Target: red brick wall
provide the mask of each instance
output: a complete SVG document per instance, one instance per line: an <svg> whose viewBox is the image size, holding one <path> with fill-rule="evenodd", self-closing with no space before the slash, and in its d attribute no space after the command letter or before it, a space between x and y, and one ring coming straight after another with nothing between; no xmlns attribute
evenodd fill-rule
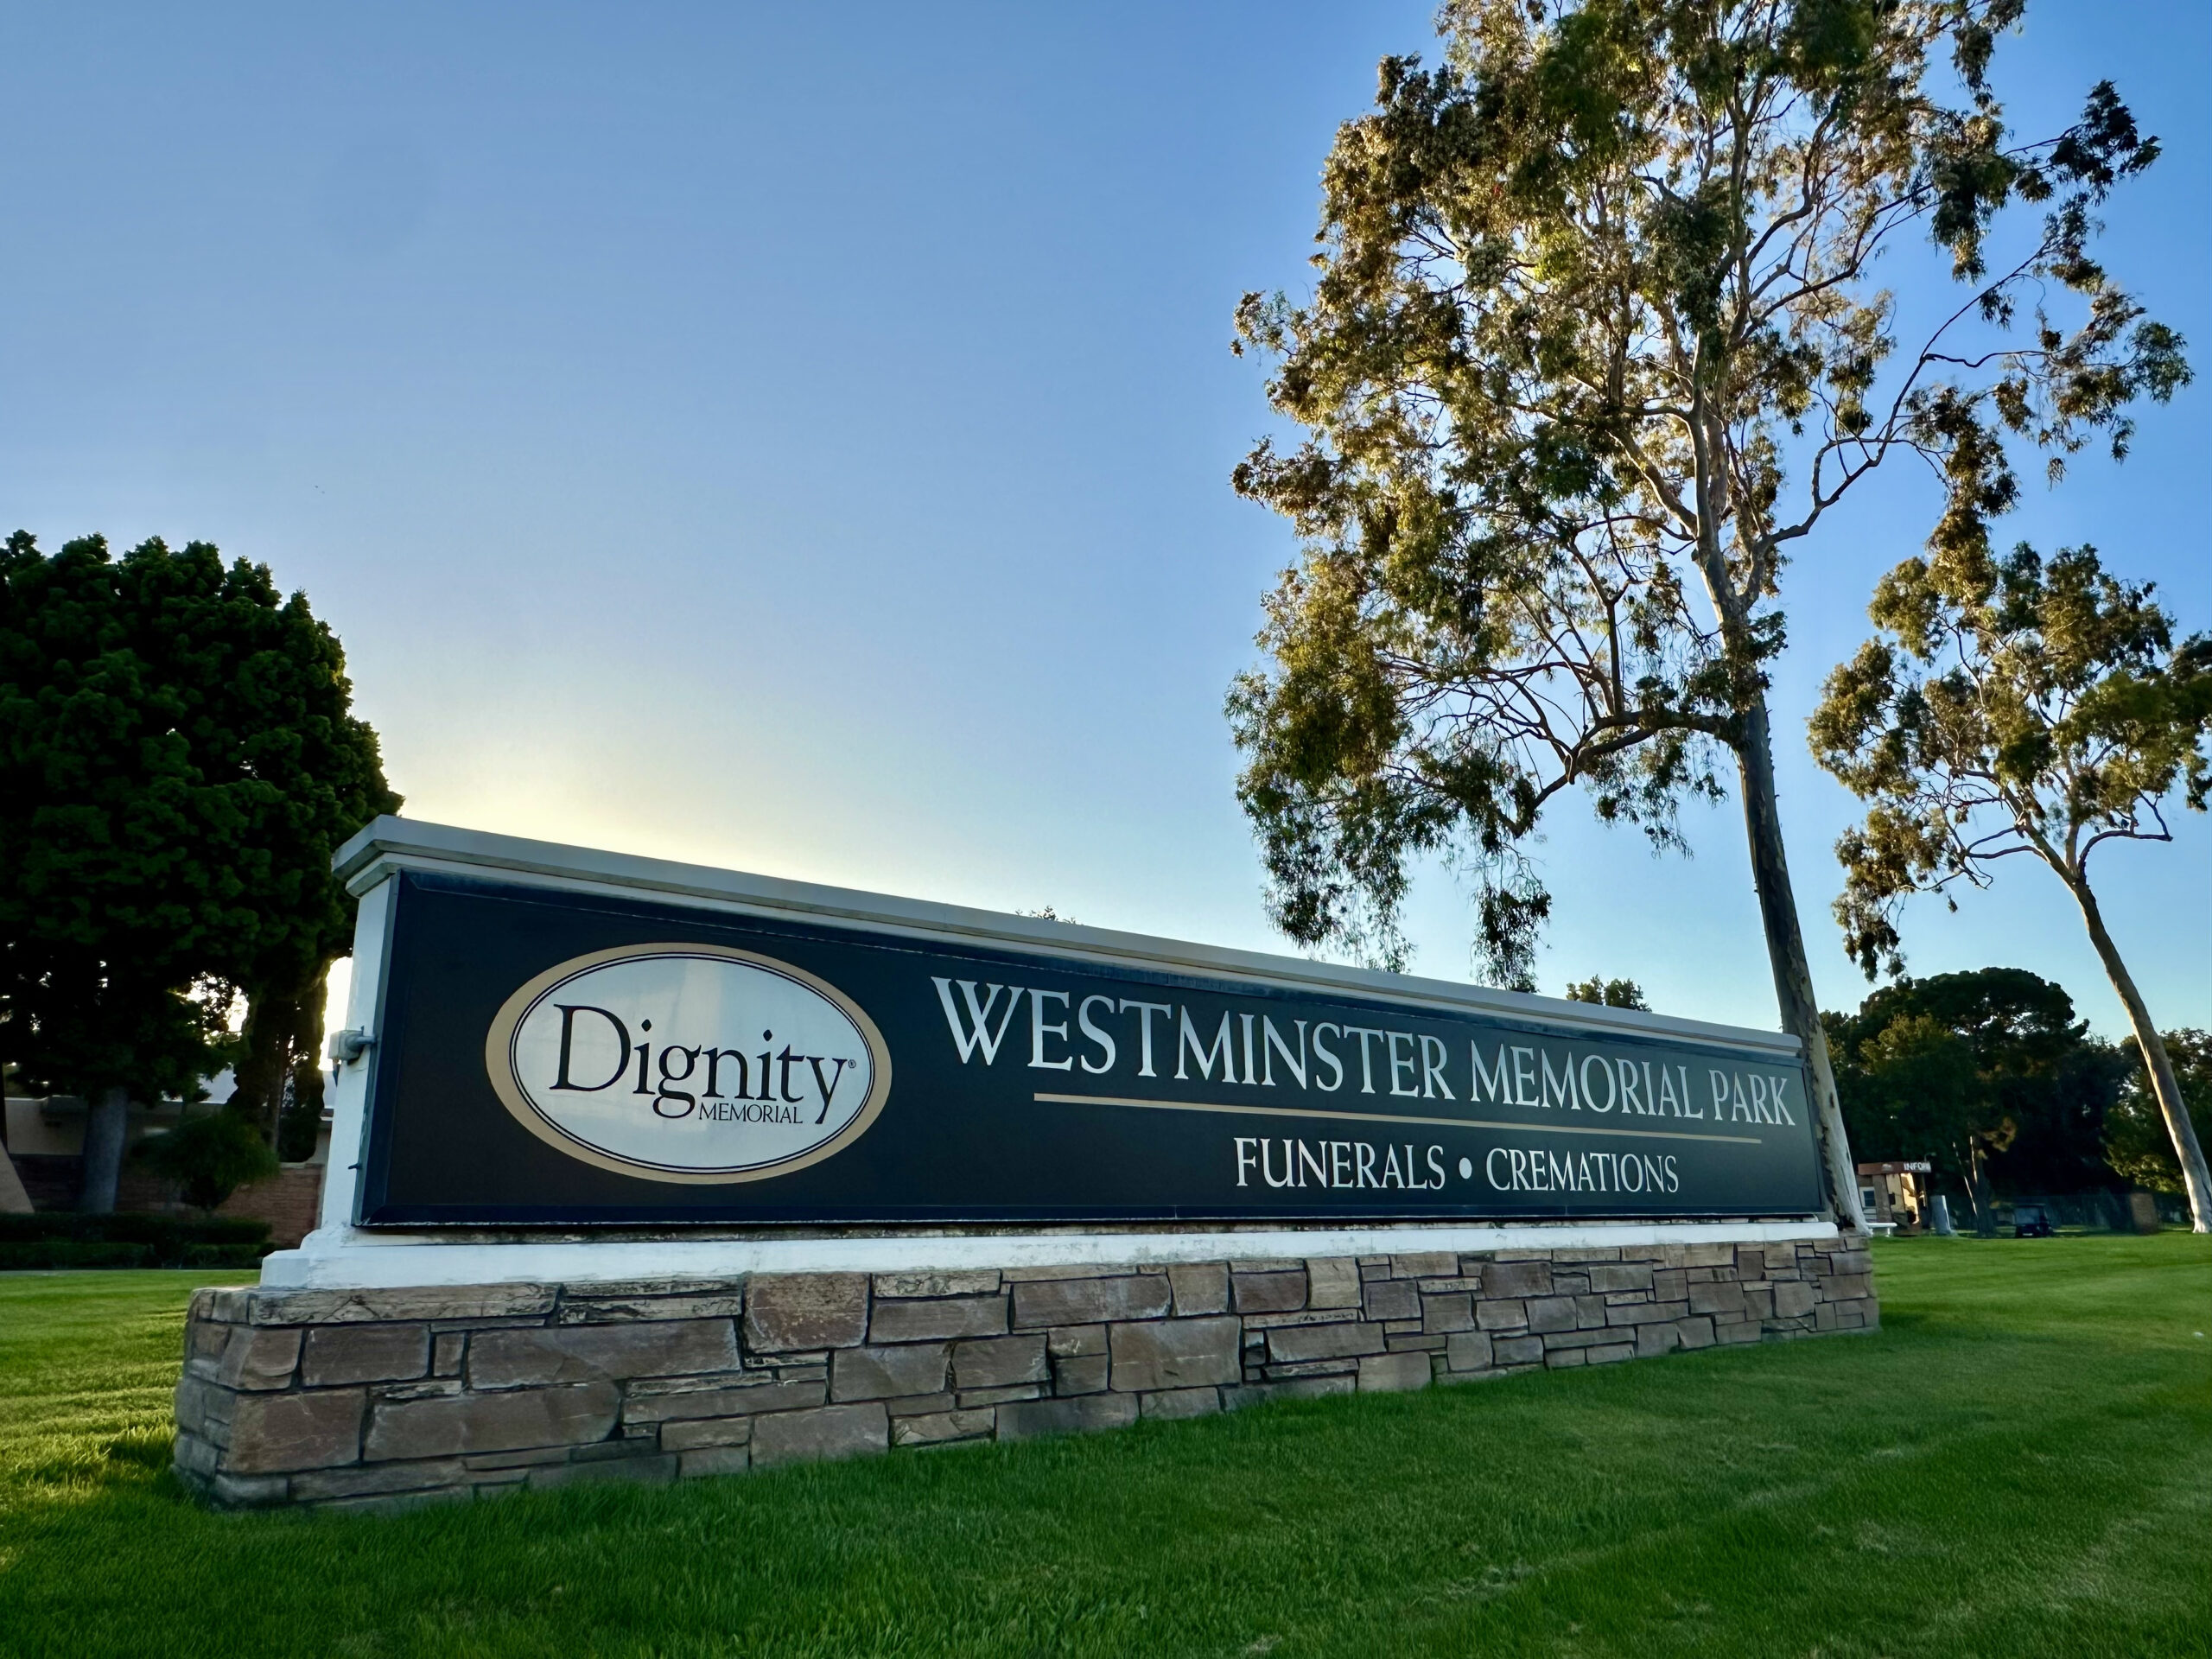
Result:
<svg viewBox="0 0 2212 1659"><path fill-rule="evenodd" d="M292 1249L317 1225L325 1166L320 1163L283 1166L274 1179L238 1190L218 1211L219 1215L269 1221L272 1226L272 1243L277 1249Z"/></svg>

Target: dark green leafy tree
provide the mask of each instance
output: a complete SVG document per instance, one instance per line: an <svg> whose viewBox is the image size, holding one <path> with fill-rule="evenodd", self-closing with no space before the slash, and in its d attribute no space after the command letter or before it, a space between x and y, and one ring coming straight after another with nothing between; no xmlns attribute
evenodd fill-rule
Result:
<svg viewBox="0 0 2212 1659"><path fill-rule="evenodd" d="M2073 1000L2061 986L2022 969L1994 968L1920 978L1899 978L1872 991L1853 1015L1830 1015L1831 1027L1854 1046L1901 1019L1926 1015L1967 1043L1977 1071L1990 1075L2015 1075L2048 1070L2083 1039L2087 1023L2075 1020Z"/></svg>
<svg viewBox="0 0 2212 1659"><path fill-rule="evenodd" d="M339 645L299 595L281 597L264 567L225 562L205 543L175 551L151 540L118 561L97 537L72 542L49 557L19 531L0 556L0 1046L34 1086L88 1097L85 1206L111 1208L129 1096L196 1096L201 1080L228 1060L258 1052L232 1033L238 1009L293 1000L341 943L344 900L328 881L328 852L350 830L397 803L380 777L373 733L351 715ZM270 1140L273 1101L246 1090L241 1112Z"/></svg>
<svg viewBox="0 0 2212 1659"><path fill-rule="evenodd" d="M1929 1160L1940 1179L1959 1182L1969 1194L1982 1230L1993 1229L1993 1203L1985 1179L1986 1159L1992 1147L2009 1146L2014 1128L1995 1108L1977 1072L1972 1046L1931 1014L1900 1014L1855 1044L1836 1041L1834 1051L1840 1096L1852 1144L1860 1156L1872 1160L1898 1159Z"/></svg>
<svg viewBox="0 0 2212 1659"><path fill-rule="evenodd" d="M1847 880L1835 912L1867 974L1902 969L1898 910L1910 895L1987 886L2000 860L2022 855L2044 863L2072 894L2145 1059L2200 1231L2212 1230L2212 1181L2182 1090L2152 1015L2104 921L2090 879L2091 857L2107 842L2170 841L2165 810L2173 795L2202 811L2212 790L2212 636L2174 643L2171 620L2142 587L2111 576L2090 547L2063 551L2047 564L2026 545L1999 560L1983 544L1937 543L1930 557L1904 561L1882 580L1869 613L1882 632L1830 677L1811 728L1819 761L1869 805L1865 821L1837 843Z"/></svg>
<svg viewBox="0 0 2212 1659"><path fill-rule="evenodd" d="M2123 1095L2131 1067L2120 1046L2086 1034L2081 1043L2059 1058L2046 1073L2004 1083L1999 1088L2019 1131L2014 1145L1993 1164L1995 1178L2003 1190L2019 1194L2120 1190L2124 1183L2106 1156L2109 1126Z"/></svg>
<svg viewBox="0 0 2212 1659"><path fill-rule="evenodd" d="M141 1143L137 1155L152 1172L175 1185L184 1200L207 1213L215 1211L239 1187L276 1174L279 1163L274 1150L244 1116L227 1109L187 1118L175 1128Z"/></svg>
<svg viewBox="0 0 2212 1659"><path fill-rule="evenodd" d="M2126 1069L2126 1083L2106 1122L2106 1156L2112 1168L2126 1180L2158 1192L2181 1192L2184 1184L2149 1071L2142 1065L2140 1049L2129 1039L2121 1048ZM2163 1040L2200 1146L2212 1137L2212 1033L2196 1027L2162 1033Z"/></svg>
<svg viewBox="0 0 2212 1659"><path fill-rule="evenodd" d="M1565 995L1568 1001L1649 1012L1649 1006L1637 982L1628 979L1605 980L1594 976L1587 981L1568 983Z"/></svg>
<svg viewBox="0 0 2212 1659"><path fill-rule="evenodd" d="M1993 968L1920 979L1901 979L1876 989L1853 1014L1824 1014L1846 1120L1854 1149L1867 1159L1929 1159L1946 1176L1965 1185L1985 1226L1993 1224L1993 1192L2081 1192L2113 1185L2102 1154L2107 1116L2117 1101L2126 1067L2117 1050L2091 1038L2063 987L2020 969Z"/></svg>
<svg viewBox="0 0 2212 1659"><path fill-rule="evenodd" d="M355 903L332 874L332 855L348 836L375 817L400 810L401 798L385 783L376 733L353 714L341 645L297 594L280 604L264 569L245 567L254 574L251 600L230 607L240 652L250 656L254 673L236 689L233 718L246 739L239 760L257 785L251 836L257 853L256 902L264 907L257 947L239 981L247 1000L232 1109L243 1113L285 1157L311 1155L321 1116L323 1077L319 1044L329 963L349 950Z"/></svg>
<svg viewBox="0 0 2212 1659"><path fill-rule="evenodd" d="M1306 435L1294 451L1262 441L1236 472L1237 489L1293 520L1305 551L1267 601L1263 667L1236 682L1229 710L1246 763L1239 794L1261 836L1275 921L1302 944L1342 943L1387 963L1403 954L1395 923L1414 859L1457 861L1477 886L1478 950L1499 982L1524 985L1549 899L1524 849L1549 801L1571 787L1672 849L1682 798L1739 791L1782 1017L1812 1060L1833 1194L1848 1216L1857 1202L1784 853L1771 762L1766 667L1785 641L1780 591L1789 557L1821 544L1823 522L1859 480L1897 454L1924 458L1947 484L1947 518L1969 527L2012 504L2013 446L2061 460L2100 431L2123 452L2136 399L2166 397L2186 375L2175 335L2148 318L2091 256L2097 204L2157 154L2108 86L2094 87L2079 123L2040 142L2011 136L1987 76L1995 37L2018 17L2018 0L1454 0L1442 13L1446 63L1385 59L1376 111L1343 126L1328 160L1312 300L1245 296L1238 340L1274 361L1270 402ZM1948 256L1961 303L1910 342L1872 270L1883 251L1929 238ZM2016 205L2035 211L2017 258L1992 265L1993 226Z"/></svg>

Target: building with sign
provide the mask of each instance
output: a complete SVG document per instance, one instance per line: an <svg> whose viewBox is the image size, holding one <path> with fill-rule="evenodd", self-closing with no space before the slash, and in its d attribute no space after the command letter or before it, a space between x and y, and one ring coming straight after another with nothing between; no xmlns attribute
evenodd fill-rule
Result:
<svg viewBox="0 0 2212 1659"><path fill-rule="evenodd" d="M1933 1164L1924 1160L1889 1160L1857 1163L1862 1211L1870 1227L1877 1231L1916 1233L1930 1224L1929 1182Z"/></svg>
<svg viewBox="0 0 2212 1659"><path fill-rule="evenodd" d="M1286 1395L1402 1388L1874 1325L1878 1314L1863 1236L1838 1230L1796 1043L1777 1034L384 819L341 849L338 867L361 901L321 1228L265 1262L261 1287L198 1295L178 1396L180 1473L223 1503L383 1503L583 1479L668 1479L784 1461L1210 1413Z"/></svg>

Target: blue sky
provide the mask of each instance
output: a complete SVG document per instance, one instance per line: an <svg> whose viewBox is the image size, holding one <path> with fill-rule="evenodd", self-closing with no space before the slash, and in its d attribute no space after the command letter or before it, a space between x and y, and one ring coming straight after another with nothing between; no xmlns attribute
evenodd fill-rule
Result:
<svg viewBox="0 0 2212 1659"><path fill-rule="evenodd" d="M1331 134L1370 101L1380 54L1435 49L1427 4L1275 4L1192 7L11 8L0 20L0 178L12 244L0 282L0 518L42 537L202 537L270 565L335 626L410 812L427 818L1004 909L1049 905L1088 922L1272 950L1220 702L1252 650L1260 594L1294 550L1285 527L1230 492L1229 469L1269 423L1259 368L1226 349L1243 289L1301 286ZM2207 207L2212 204L2212 7L2043 3L1998 73L2021 130L2053 130L2109 75L2168 154L2109 211L2111 264L2191 340L2212 382ZM1633 976L1662 1010L1770 1027L1775 1010L1735 806L1693 816L1694 860L1662 861L1567 804L1540 849L1559 901L1541 976ZM1784 819L1824 1003L1848 1007L1865 993L1826 918L1849 799L1804 754L1802 724L1824 671L1856 643L1872 576L1918 544L1933 488L1901 468L1853 502L1789 572L1793 640L1776 686ZM2212 451L2211 386L2146 416L2126 467L2088 459L2058 493L2033 489L2011 530L2046 547L2086 539L2161 590L2188 627L2212 626L2212 566L2199 499ZM2107 915L2164 1025L2212 1023L2212 836L2193 817L2175 845L2101 854ZM1916 972L2015 963L2061 980L2104 1031L2121 1018L2056 881L2022 866L1953 915L1923 902L1906 926ZM1410 912L1418 972L1469 972L1464 898L1440 871L1422 880Z"/></svg>

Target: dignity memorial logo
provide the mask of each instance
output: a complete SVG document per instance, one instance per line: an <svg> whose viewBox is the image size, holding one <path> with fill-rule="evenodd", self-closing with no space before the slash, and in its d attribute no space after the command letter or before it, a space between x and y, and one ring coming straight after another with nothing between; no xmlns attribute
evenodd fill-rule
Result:
<svg viewBox="0 0 2212 1659"><path fill-rule="evenodd" d="M531 979L505 1001L487 1033L485 1058L493 1085L506 1109L538 1138L591 1165L643 1178L670 1182L729 1183L785 1174L834 1155L870 1128L888 1095L892 1065L880 1033L860 1006L821 978L771 957L714 946L669 943L627 947L575 957Z"/></svg>

